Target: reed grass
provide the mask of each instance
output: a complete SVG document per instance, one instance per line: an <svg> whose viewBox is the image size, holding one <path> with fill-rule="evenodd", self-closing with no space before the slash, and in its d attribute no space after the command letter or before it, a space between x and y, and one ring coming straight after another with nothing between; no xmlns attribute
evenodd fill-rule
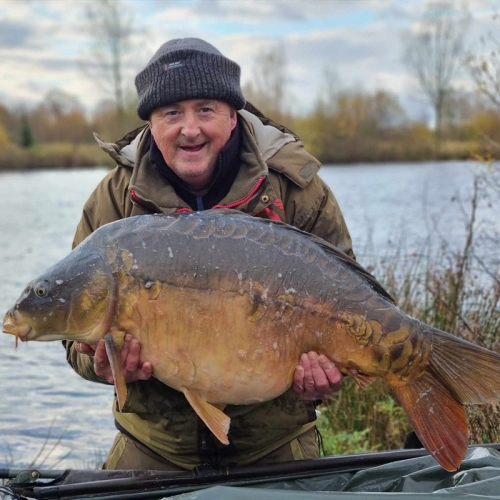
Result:
<svg viewBox="0 0 500 500"><path fill-rule="evenodd" d="M95 144L47 143L41 143L25 149L13 144L7 144L2 149L2 154L0 157L0 171L66 168L89 167L103 166L110 167L114 167L114 161L103 151Z"/></svg>
<svg viewBox="0 0 500 500"><path fill-rule="evenodd" d="M404 243L390 246L384 256L374 260L366 267L374 274L404 312L434 327L454 334L466 340L500 352L500 282L495 271L487 267L477 253L477 249L485 235L476 219L478 204L488 197L488 187L495 187L492 181L488 186L476 177L472 198L468 208L461 207L464 215L465 236L461 250L452 250L437 232L430 233L420 251L411 254L405 253ZM401 448L406 434L412 427L388 386L379 380L366 389L361 389L349 378L343 389L323 403L319 427L323 437L325 455ZM470 444L477 444L500 441L500 404L467 406L470 431ZM488 237L500 241L498 235L489 233Z"/></svg>

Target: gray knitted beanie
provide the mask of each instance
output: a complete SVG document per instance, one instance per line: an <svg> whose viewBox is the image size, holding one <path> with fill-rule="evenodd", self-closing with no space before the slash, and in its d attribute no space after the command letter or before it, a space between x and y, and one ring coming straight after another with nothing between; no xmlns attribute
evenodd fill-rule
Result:
<svg viewBox="0 0 500 500"><path fill-rule="evenodd" d="M241 109L246 105L240 86L240 69L239 65L225 57L212 45L200 39L194 38L172 39L162 45L154 55L146 66L136 77L135 83L139 99L137 110L139 117L144 120L148 120L151 112L155 109L179 101L200 98L218 99L227 102L237 109Z"/></svg>

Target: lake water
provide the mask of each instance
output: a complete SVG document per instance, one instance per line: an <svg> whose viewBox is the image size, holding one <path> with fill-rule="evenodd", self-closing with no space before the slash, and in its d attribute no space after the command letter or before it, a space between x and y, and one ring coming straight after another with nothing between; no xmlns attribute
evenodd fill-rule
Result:
<svg viewBox="0 0 500 500"><path fill-rule="evenodd" d="M66 363L64 350L59 342L21 344L15 351L13 337L0 334L0 466L27 466L43 450L36 462L37 466L64 468L97 467L111 445L115 432L111 415L113 388L82 380ZM354 247L360 261L366 263L374 258L373 253L384 251L388 241L400 238L402 226L408 251L418 250L431 228L437 229L456 249L464 243L464 225L459 200L466 204L471 195L474 175L478 168L470 163L375 165L323 168L321 175L335 193L353 237ZM86 199L106 172L103 168L87 170L45 171L0 174L0 317L12 306L28 282L67 254ZM498 221L490 206L482 204L479 211L479 218L489 223L488 230L500 229ZM486 247L482 256L493 261L498 257Z"/></svg>

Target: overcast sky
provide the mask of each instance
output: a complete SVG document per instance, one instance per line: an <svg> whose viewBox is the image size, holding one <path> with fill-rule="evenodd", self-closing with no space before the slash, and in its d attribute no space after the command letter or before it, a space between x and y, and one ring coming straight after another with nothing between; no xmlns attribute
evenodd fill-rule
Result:
<svg viewBox="0 0 500 500"><path fill-rule="evenodd" d="M255 58L264 49L278 45L284 46L288 63L287 80L289 108L301 112L310 110L320 89L325 68L336 71L341 86L366 90L386 89L396 93L411 115L425 114L424 99L413 76L403 62L405 33L413 28L425 9L425 0L117 0L132 17L134 31L133 46L128 58L126 77L132 92L134 78L161 44L172 38L199 37L215 45L222 53L241 64L243 83L251 79ZM92 110L106 94L82 69L91 61L92 36L85 24L85 0L0 0L0 102L10 107L22 104L32 106L40 101L49 89L59 89L75 95L88 110ZM498 29L500 22L492 19L497 2L488 0L468 0L472 21L467 37L469 51L477 52L480 36ZM471 87L465 72L458 85L465 89Z"/></svg>

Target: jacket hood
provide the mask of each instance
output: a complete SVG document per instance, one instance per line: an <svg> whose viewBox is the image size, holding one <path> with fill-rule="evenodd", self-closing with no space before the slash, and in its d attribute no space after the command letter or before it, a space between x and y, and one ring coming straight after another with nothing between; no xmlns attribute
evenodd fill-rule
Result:
<svg viewBox="0 0 500 500"><path fill-rule="evenodd" d="M135 167L136 155L139 144L144 134L149 128L149 124L145 124L140 127L128 133L121 139L115 143L103 141L98 134L94 132L94 137L101 149L107 153L119 166L131 168Z"/></svg>

